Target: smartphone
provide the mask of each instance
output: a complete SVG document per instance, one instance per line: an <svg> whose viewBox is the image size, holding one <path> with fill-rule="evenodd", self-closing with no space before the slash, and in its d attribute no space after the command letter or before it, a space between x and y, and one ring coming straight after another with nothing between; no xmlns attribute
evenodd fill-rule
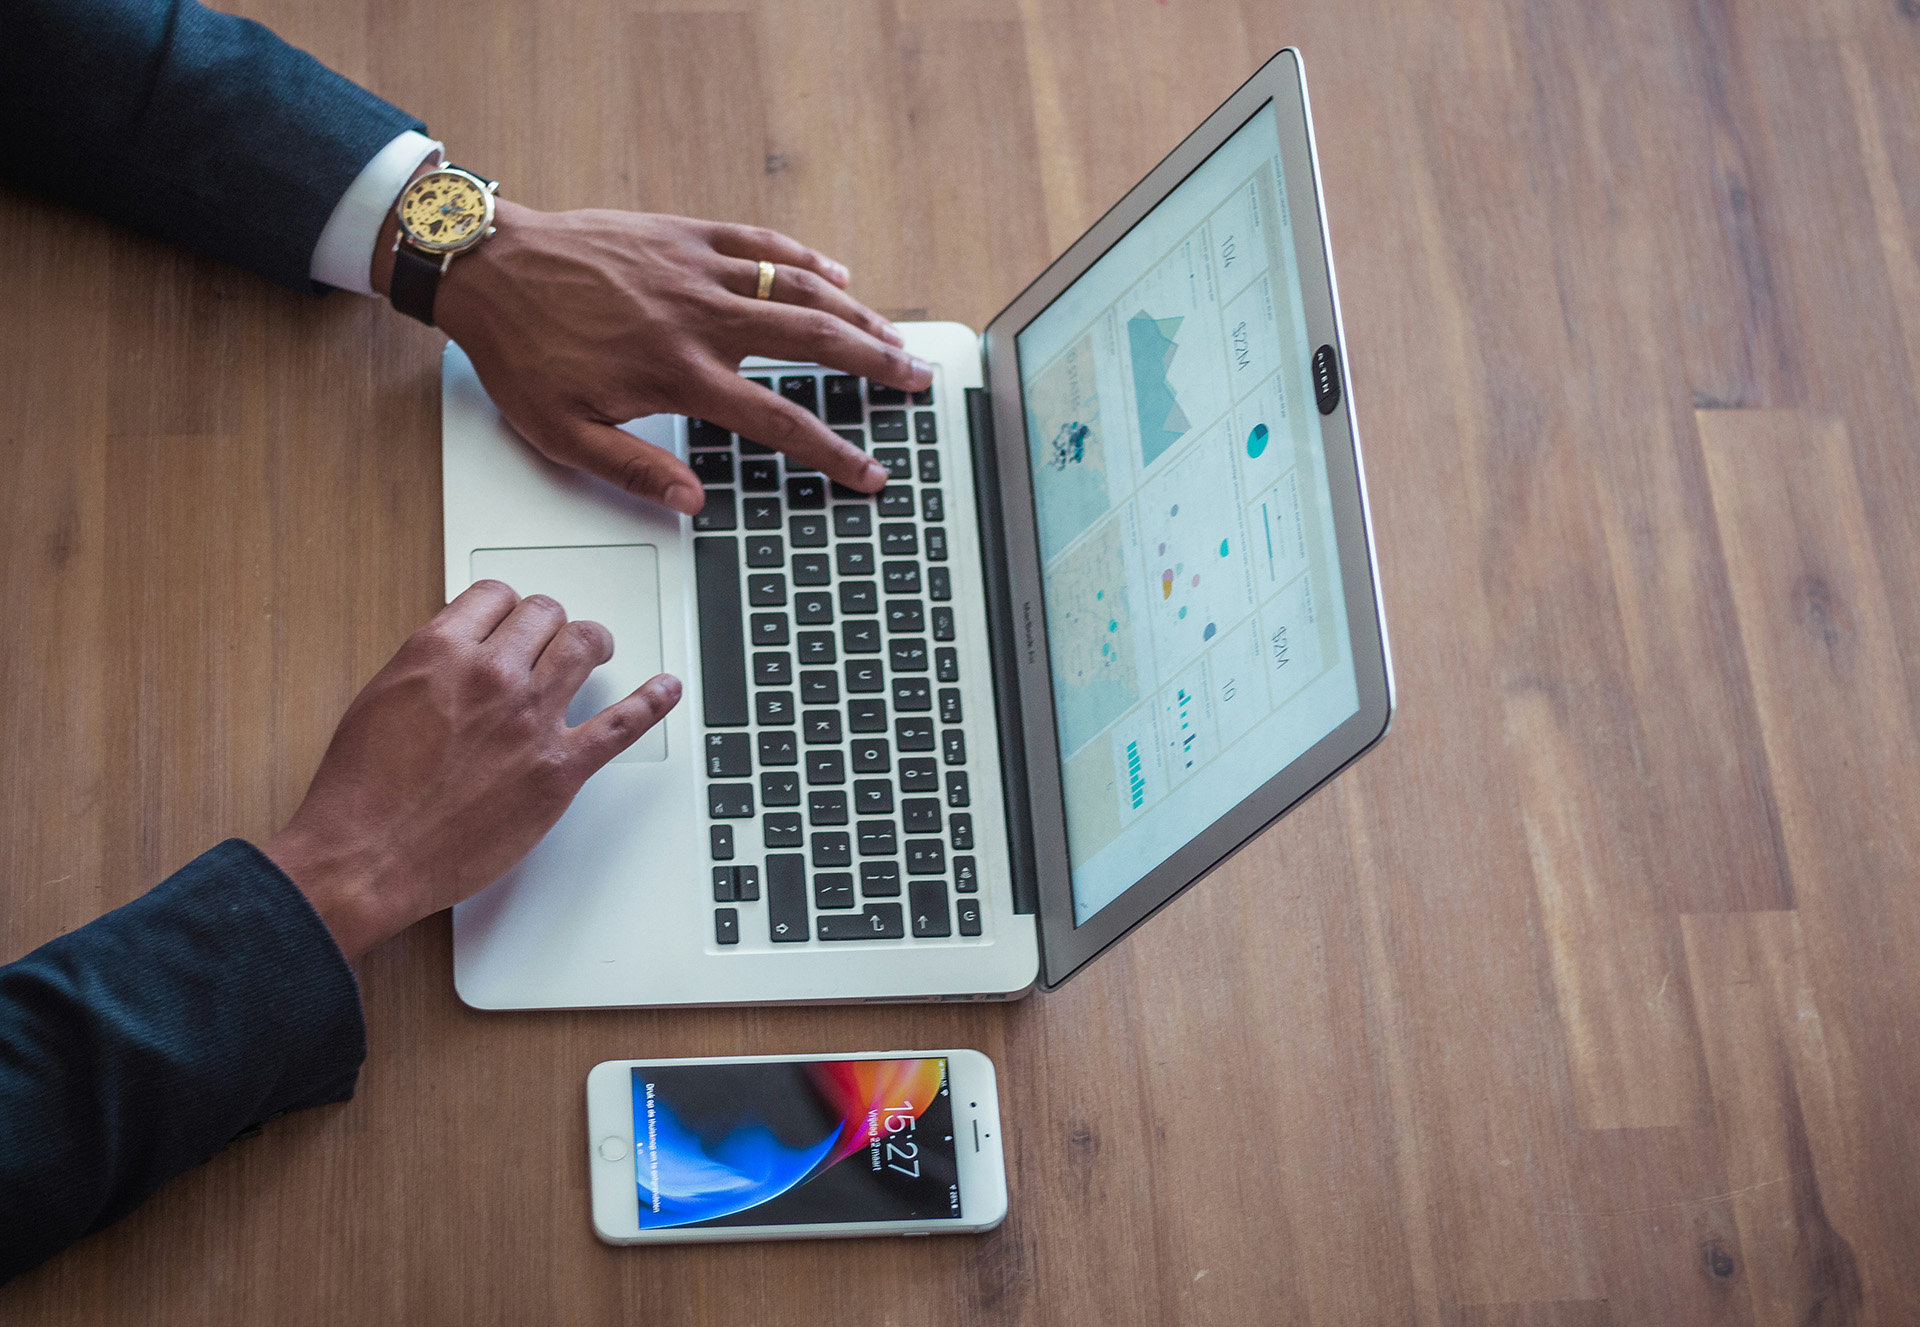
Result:
<svg viewBox="0 0 1920 1327"><path fill-rule="evenodd" d="M609 1061L594 1066L586 1082L593 1222L597 1236L610 1243L692 1242L985 1232L999 1225L1006 1215L1007 1199L995 1070L980 1051L959 1049L861 1054Z"/></svg>

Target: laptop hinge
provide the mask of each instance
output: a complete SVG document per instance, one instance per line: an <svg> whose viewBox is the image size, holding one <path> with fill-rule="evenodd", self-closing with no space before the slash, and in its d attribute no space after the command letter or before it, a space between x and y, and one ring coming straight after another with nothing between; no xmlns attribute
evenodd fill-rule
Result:
<svg viewBox="0 0 1920 1327"><path fill-rule="evenodd" d="M982 388L968 388L966 396L982 558L982 572L986 603L1012 879L1014 912L1035 914L1038 894L1017 671L1017 633L1012 611L990 397Z"/></svg>

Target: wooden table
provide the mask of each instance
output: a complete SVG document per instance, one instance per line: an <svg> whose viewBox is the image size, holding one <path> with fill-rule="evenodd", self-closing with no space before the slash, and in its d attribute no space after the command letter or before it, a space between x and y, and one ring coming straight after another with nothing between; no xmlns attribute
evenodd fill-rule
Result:
<svg viewBox="0 0 1920 1327"><path fill-rule="evenodd" d="M247 11L413 111L522 201L680 211L773 223L847 260L863 295L893 316L984 321L1275 48L1303 46L1312 81L1401 690L1396 730L1378 752L1060 993L1009 1006L480 1015L456 1001L444 918L414 928L361 965L372 1050L354 1102L285 1120L172 1184L131 1218L0 1291L0 1319L39 1323L1387 1324L1920 1322L1920 490L1920 10L1912 0L1190 2L542 0L248 0ZM224 835L267 836L290 814L347 699L440 599L436 335L352 296L312 302L35 200L0 194L0 695L0 956L11 957L128 899ZM984 1238L645 1251L603 1248L587 1226L582 1076L603 1057L978 1045L1001 1064L1012 1147L1012 1217Z"/></svg>

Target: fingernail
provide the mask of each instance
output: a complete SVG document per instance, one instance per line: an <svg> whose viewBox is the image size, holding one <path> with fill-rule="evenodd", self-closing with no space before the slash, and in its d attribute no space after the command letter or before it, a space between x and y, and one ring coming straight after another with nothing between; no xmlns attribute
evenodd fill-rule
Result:
<svg viewBox="0 0 1920 1327"><path fill-rule="evenodd" d="M669 488L665 495L665 501L668 506L690 516L697 515L704 505L704 497L698 490L683 484L678 484Z"/></svg>
<svg viewBox="0 0 1920 1327"><path fill-rule="evenodd" d="M847 268L836 261L829 260L829 264L840 283L844 284L850 281L850 274Z"/></svg>
<svg viewBox="0 0 1920 1327"><path fill-rule="evenodd" d="M656 686L657 691L670 703L675 702L680 698L683 689L681 681L676 676L663 674L659 679Z"/></svg>
<svg viewBox="0 0 1920 1327"><path fill-rule="evenodd" d="M885 484L888 474L885 468L874 462L869 462L863 473L863 482L871 489L877 489Z"/></svg>
<svg viewBox="0 0 1920 1327"><path fill-rule="evenodd" d="M888 343L896 347L904 346L904 338L895 325L889 322L883 325L882 336Z"/></svg>

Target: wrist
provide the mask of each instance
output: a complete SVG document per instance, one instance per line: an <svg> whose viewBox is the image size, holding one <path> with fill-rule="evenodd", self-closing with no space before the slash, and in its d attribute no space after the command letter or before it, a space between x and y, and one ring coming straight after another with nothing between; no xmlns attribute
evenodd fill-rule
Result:
<svg viewBox="0 0 1920 1327"><path fill-rule="evenodd" d="M342 847L302 828L296 819L260 849L297 886L329 930L344 956L351 962L410 923L413 918L396 918L382 900L380 863L364 853Z"/></svg>
<svg viewBox="0 0 1920 1327"><path fill-rule="evenodd" d="M454 341L461 342L487 322L489 301L500 293L517 253L522 250L533 222L540 214L533 208L496 197L495 234L453 260L441 278L434 306L435 323Z"/></svg>
<svg viewBox="0 0 1920 1327"><path fill-rule="evenodd" d="M388 207L374 249L368 280L376 293L384 299L389 295L395 256L395 246L400 230L396 207L399 198L414 181L443 164L443 154L438 151L430 153L414 170Z"/></svg>

